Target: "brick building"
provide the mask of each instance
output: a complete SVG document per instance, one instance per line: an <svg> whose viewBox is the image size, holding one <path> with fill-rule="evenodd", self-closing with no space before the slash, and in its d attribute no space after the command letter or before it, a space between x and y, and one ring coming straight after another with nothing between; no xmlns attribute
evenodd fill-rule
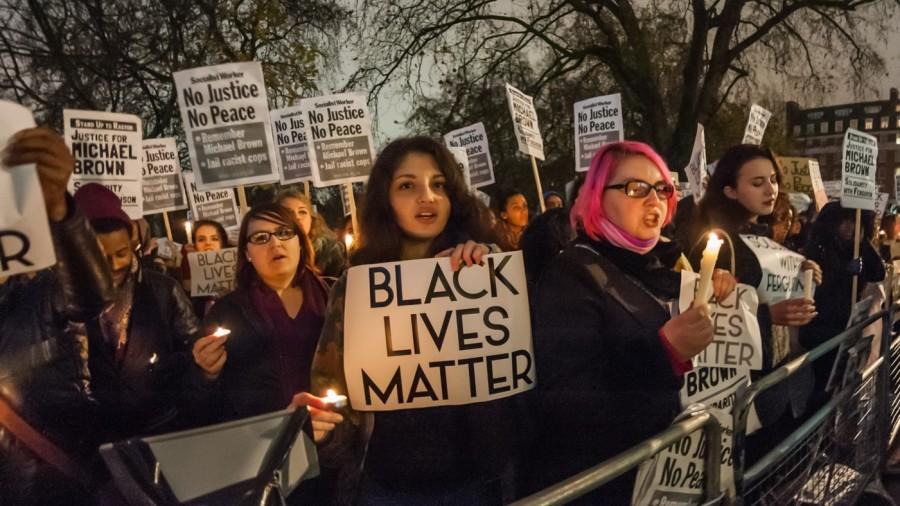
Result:
<svg viewBox="0 0 900 506"><path fill-rule="evenodd" d="M786 112L788 141L797 151L791 155L812 157L819 161L823 180L838 180L841 166L843 136L847 128L854 128L878 138L879 148L877 164L877 180L881 190L894 193L894 174L896 169L900 169L900 102L897 88L891 88L888 100L847 104L803 109L795 102L788 102Z"/></svg>

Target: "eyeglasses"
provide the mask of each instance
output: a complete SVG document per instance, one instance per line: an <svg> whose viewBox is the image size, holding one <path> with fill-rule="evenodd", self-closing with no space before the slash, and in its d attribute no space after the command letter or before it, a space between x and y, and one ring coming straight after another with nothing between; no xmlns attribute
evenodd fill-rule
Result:
<svg viewBox="0 0 900 506"><path fill-rule="evenodd" d="M628 197L635 198L643 198L650 194L650 190L655 190L657 196L667 200L675 195L675 188L672 184L661 182L654 185L642 180L633 179L620 184L609 185L603 188L605 190L612 189L623 190Z"/></svg>
<svg viewBox="0 0 900 506"><path fill-rule="evenodd" d="M248 242L257 245L265 245L274 237L281 241L286 241L292 239L297 235L295 231L289 228L284 227L280 227L273 232L263 231L254 232L248 236Z"/></svg>

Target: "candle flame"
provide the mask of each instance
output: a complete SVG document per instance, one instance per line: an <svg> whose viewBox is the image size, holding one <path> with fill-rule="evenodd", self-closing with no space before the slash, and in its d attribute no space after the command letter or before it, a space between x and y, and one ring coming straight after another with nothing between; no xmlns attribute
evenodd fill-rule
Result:
<svg viewBox="0 0 900 506"><path fill-rule="evenodd" d="M336 392L332 389L329 389L328 388L326 397L329 398L335 397L337 396Z"/></svg>
<svg viewBox="0 0 900 506"><path fill-rule="evenodd" d="M712 245L716 245L713 247L718 247L722 245L724 241L720 239L719 239L718 235L714 232L710 232L708 238L708 242L707 247L710 247Z"/></svg>
<svg viewBox="0 0 900 506"><path fill-rule="evenodd" d="M214 336L218 337L222 337L228 335L231 331L227 329L220 327L219 326L213 334Z"/></svg>
<svg viewBox="0 0 900 506"><path fill-rule="evenodd" d="M349 249L352 245L354 241L352 234L347 233L344 237L344 241L347 248Z"/></svg>

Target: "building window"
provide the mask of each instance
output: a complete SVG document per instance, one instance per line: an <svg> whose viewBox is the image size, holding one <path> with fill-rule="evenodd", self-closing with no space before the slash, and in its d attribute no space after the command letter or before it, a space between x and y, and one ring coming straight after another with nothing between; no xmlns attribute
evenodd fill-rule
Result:
<svg viewBox="0 0 900 506"><path fill-rule="evenodd" d="M836 120L835 123L835 132L838 133L842 133L843 131L843 120Z"/></svg>
<svg viewBox="0 0 900 506"><path fill-rule="evenodd" d="M849 123L849 127L853 129L857 129L858 127L858 120L856 119L851 119Z"/></svg>
<svg viewBox="0 0 900 506"><path fill-rule="evenodd" d="M885 129L889 128L889 118L886 116L882 116L880 119L880 128Z"/></svg>
<svg viewBox="0 0 900 506"><path fill-rule="evenodd" d="M820 125L820 133L824 134L828 133L828 129L829 123L827 122L821 122Z"/></svg>
<svg viewBox="0 0 900 506"><path fill-rule="evenodd" d="M869 130L873 129L874 124L874 120L871 118L866 118L865 120L865 124L864 128L865 130Z"/></svg>
<svg viewBox="0 0 900 506"><path fill-rule="evenodd" d="M815 125L812 123L808 123L806 126L806 133L809 134L814 134L815 132Z"/></svg>
<svg viewBox="0 0 900 506"><path fill-rule="evenodd" d="M794 125L793 128L793 134L795 137L800 135L801 133L801 126L799 125Z"/></svg>

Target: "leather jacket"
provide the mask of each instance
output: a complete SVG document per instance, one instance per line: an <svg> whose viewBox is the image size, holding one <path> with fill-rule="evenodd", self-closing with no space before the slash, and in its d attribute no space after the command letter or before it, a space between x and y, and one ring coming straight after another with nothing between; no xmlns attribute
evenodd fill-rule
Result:
<svg viewBox="0 0 900 506"><path fill-rule="evenodd" d="M51 224L51 232L58 263L54 267L29 275L14 276L0 286L0 394L23 419L44 436L76 459L91 453L94 447L89 435L96 405L87 393L82 378L83 362L79 345L67 330L69 321L84 321L98 314L113 297L112 282L107 263L88 221L76 209L69 198L69 213L63 221ZM78 488L32 454L26 447L0 425L0 499L16 505L59 503L77 504L80 498Z"/></svg>

